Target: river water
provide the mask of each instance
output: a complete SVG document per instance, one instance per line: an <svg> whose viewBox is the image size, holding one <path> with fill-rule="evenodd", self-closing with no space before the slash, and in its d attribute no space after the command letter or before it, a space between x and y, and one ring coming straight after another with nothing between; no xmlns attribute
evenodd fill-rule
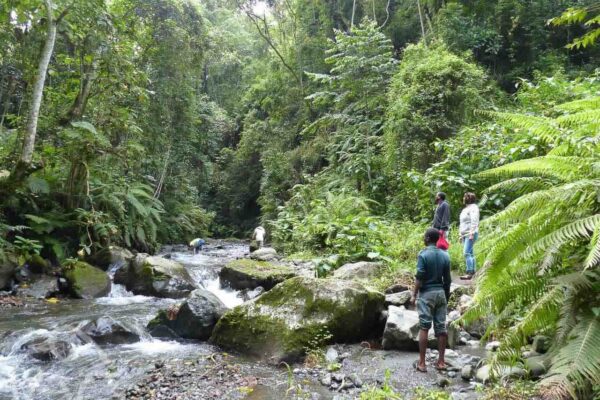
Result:
<svg viewBox="0 0 600 400"><path fill-rule="evenodd" d="M123 390L142 376L149 366L164 358L197 359L211 354L218 350L206 343L165 340L160 340L150 337L145 329L146 324L155 316L156 312L182 300L164 299L135 295L126 291L122 285L113 284L110 294L106 297L90 300L63 300L56 304L40 302L21 307L3 310L0 314L0 399L33 399L38 400L53 399L101 399L120 398ZM233 307L244 302L235 291L221 288L218 276L219 269L230 260L243 255L247 247L239 244L226 244L221 248L214 248L197 255L184 252L172 252L172 259L182 263L197 282L220 298L227 307ZM92 343L80 344L74 334L78 327L101 316L109 316L140 336L141 340L133 344L99 346ZM67 340L73 348L67 358L49 363L34 360L21 350L23 344L37 337L54 337Z"/></svg>

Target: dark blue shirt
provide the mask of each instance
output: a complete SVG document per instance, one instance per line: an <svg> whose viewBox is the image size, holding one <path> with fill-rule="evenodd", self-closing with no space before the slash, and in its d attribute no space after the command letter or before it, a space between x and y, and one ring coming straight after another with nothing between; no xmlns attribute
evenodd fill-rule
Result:
<svg viewBox="0 0 600 400"><path fill-rule="evenodd" d="M416 279L421 282L420 292L425 292L434 289L444 289L448 298L451 283L450 266L450 259L446 251L440 250L434 245L430 245L419 253L417 263L417 268Z"/></svg>

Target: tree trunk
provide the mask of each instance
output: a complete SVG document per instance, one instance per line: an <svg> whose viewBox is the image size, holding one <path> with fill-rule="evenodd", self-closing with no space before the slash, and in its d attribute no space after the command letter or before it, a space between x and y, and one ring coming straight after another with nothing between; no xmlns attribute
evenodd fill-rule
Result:
<svg viewBox="0 0 600 400"><path fill-rule="evenodd" d="M355 9L356 4L356 0L353 0L352 12L351 19L351 29L352 29L354 25Z"/></svg>
<svg viewBox="0 0 600 400"><path fill-rule="evenodd" d="M426 42L424 25L422 13L421 9L420 0L417 0L417 4L419 16L420 23L422 34L423 41L425 45L426 46L427 46L427 42Z"/></svg>
<svg viewBox="0 0 600 400"><path fill-rule="evenodd" d="M61 118L58 125L64 126L69 124L70 122L75 121L81 118L85 111L92 87L97 77L98 61L99 52L96 52L95 57L91 65L84 68L80 83L80 89L76 98L67 114Z"/></svg>
<svg viewBox="0 0 600 400"><path fill-rule="evenodd" d="M56 36L57 26L52 14L53 5L51 0L45 0L45 4L47 12L47 35L45 43L38 67L38 71L34 83L32 95L32 99L28 115L27 124L20 161L21 167L27 168L31 165L36 137L38 119L48 66L53 52Z"/></svg>

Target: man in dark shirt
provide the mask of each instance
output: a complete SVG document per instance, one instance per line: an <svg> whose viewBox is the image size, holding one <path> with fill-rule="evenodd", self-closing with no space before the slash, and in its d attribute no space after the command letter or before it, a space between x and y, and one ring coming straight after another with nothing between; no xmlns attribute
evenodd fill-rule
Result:
<svg viewBox="0 0 600 400"><path fill-rule="evenodd" d="M449 228L450 220L450 207L446 200L446 195L442 192L438 192L436 196L436 202L437 206L435 211L434 216L432 227L438 230L444 232L444 237L447 238L447 233Z"/></svg>
<svg viewBox="0 0 600 400"><path fill-rule="evenodd" d="M447 341L446 319L447 303L449 297L451 281L450 268L450 261L448 253L435 247L440 234L437 229L429 228L425 233L424 240L427 247L418 254L417 269L414 291L411 300L412 305L417 304L420 328L419 335L419 347L420 357L416 369L421 372L426 372L425 357L429 330L433 324L435 334L438 340L439 357L435 368L442 370L446 368L444 357Z"/></svg>

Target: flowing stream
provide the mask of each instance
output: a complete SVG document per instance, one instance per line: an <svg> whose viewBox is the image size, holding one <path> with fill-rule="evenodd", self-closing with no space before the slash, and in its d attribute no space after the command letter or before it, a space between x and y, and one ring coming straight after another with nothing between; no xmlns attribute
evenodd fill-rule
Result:
<svg viewBox="0 0 600 400"><path fill-rule="evenodd" d="M215 348L204 342L159 340L149 336L145 329L146 324L156 315L157 311L182 300L164 299L135 295L126 291L122 285L113 284L110 294L106 297L90 300L63 300L56 304L42 302L30 304L26 307L2 310L0 317L0 399L100 399L121 398L123 389L129 386L142 376L147 368L163 358L195 359L214 353ZM244 302L237 291L221 288L218 275L219 269L228 261L243 254L246 247L239 244L226 244L220 248L209 249L201 254L193 255L187 252L171 252L172 259L185 265L195 280L218 297L230 308ZM93 343L83 344L76 339L75 332L80 325L102 316L109 316L140 336L141 341L131 344L99 346ZM65 359L45 363L33 359L21 350L23 344L37 337L55 337L69 342L73 348ZM114 273L115 265L108 273Z"/></svg>

